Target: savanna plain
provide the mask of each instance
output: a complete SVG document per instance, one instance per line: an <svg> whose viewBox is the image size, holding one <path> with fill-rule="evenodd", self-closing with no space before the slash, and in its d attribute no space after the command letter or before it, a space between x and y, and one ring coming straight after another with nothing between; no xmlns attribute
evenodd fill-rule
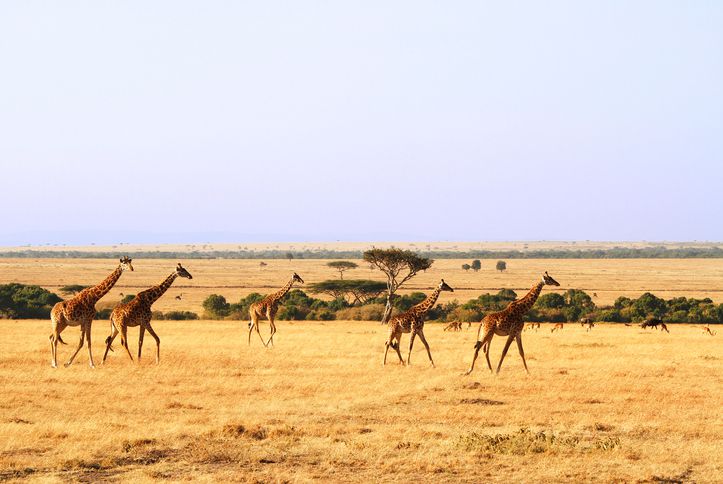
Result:
<svg viewBox="0 0 723 484"><path fill-rule="evenodd" d="M552 334L550 324L522 333L530 375L526 375L516 348L512 345L499 375L490 375L483 358L470 376L462 376L473 354L477 324L458 332L444 332L440 323L428 323L425 330L437 368L430 367L423 346L416 342L410 367L400 366L391 358L381 366L386 329L377 322L327 321L279 321L274 348L264 348L256 337L248 346L246 321L158 321L153 324L161 339L161 363L154 364L154 341L146 337L142 361L131 363L118 345L103 366L90 370L85 349L70 368L50 369L49 320L0 320L0 479L57 481L148 480L182 480L284 482L326 481L523 482L720 482L723 471L723 389L721 335L704 335L700 325L669 324L670 333L619 324L597 324L590 332L573 323ZM709 297L720 303L723 260L513 260L504 274L494 270L494 261L483 261L483 269L476 273L461 270L462 260L437 260L431 269L412 280L406 290L429 291L442 277L457 291L444 294L439 301L464 300L507 287L523 294L546 269L563 285L558 290L576 288L597 293L596 304L610 304L619 295L636 296L648 290L662 297ZM211 292L233 301L251 292L268 293L284 284L293 270L310 282L339 277L320 260L272 260L263 268L254 260L182 260L194 278L171 288L154 309L201 311L200 303ZM25 282L55 290L65 284L95 284L116 267L112 261L93 259L1 259L0 282ZM120 292L131 293L161 281L174 268L176 260L139 260L98 305L117 303ZM93 326L94 357L99 364L109 323L97 320ZM62 334L68 345L60 348L59 359L65 361L77 342L78 328L69 328ZM379 273L362 265L344 277L380 279ZM504 338L494 337L491 354L493 365L499 360ZM130 330L131 349L134 354L138 330ZM405 356L409 338L405 334L401 345Z"/></svg>

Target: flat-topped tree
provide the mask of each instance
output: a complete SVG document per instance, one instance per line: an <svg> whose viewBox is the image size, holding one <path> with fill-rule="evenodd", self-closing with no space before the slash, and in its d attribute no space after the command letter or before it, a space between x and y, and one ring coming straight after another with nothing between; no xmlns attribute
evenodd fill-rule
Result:
<svg viewBox="0 0 723 484"><path fill-rule="evenodd" d="M347 270L354 269L358 267L356 263L349 261L334 261L327 263L327 266L333 268L338 271L340 275L340 279L343 279L343 272Z"/></svg>
<svg viewBox="0 0 723 484"><path fill-rule="evenodd" d="M385 311L381 323L385 324L389 321L392 310L392 300L394 295L398 288L420 272L429 269L434 261L430 259L422 257L412 251L394 248L386 249L373 248L364 252L363 257L364 261L379 269L387 275L387 298Z"/></svg>
<svg viewBox="0 0 723 484"><path fill-rule="evenodd" d="M386 283L379 281L354 279L352 280L329 280L311 284L309 289L313 293L321 293L329 295L333 299L343 298L353 305L358 302L363 304L370 300L375 298L382 294L386 289Z"/></svg>

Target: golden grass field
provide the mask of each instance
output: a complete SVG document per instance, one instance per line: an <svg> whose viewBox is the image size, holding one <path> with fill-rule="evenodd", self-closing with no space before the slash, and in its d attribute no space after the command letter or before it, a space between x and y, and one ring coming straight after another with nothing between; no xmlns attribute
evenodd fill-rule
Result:
<svg viewBox="0 0 723 484"><path fill-rule="evenodd" d="M417 341L409 369L395 364L393 351L386 367L381 366L386 329L375 322L279 322L275 348L265 349L256 337L248 347L246 321L154 321L161 340L161 365L153 365L154 341L146 337L142 364L131 363L118 344L105 366L90 370L84 348L71 368L50 369L49 321L0 321L0 479L56 481L151 480L184 480L282 482L326 481L521 482L721 482L723 446L722 335L706 336L698 325L670 325L671 334L620 325L597 325L591 333L572 323L559 333L550 333L550 325L522 334L531 375L526 377L514 344L498 377L488 374L483 357L472 376L460 376L471 360L477 327L457 333L443 332L441 324L428 323L425 332L438 368L430 369L423 346ZM402 292L427 291L443 277L457 291L441 295L440 302L461 301L505 287L525 292L546 269L561 283L560 292L573 287L596 293L595 304L611 304L619 295L638 296L647 290L663 297L708 297L723 303L723 259L671 260L567 260L509 260L507 273L495 272L493 260L484 260L481 272L465 272L459 267L468 260L437 260L431 269L412 280ZM153 309L202 311L201 303L208 294L220 293L233 302L253 291L268 293L285 283L295 270L309 283L339 276L321 260L267 260L268 266L260 270L257 260L182 260L195 279L178 281ZM0 259L0 282L35 283L54 291L64 284L96 284L115 268L115 261L87 259ZM176 260L136 259L134 273L126 273L97 306L112 306L125 294L135 293L161 281L175 267ZM99 365L109 322L96 320L93 327L94 357ZM60 346L59 363L68 359L80 333L76 327L62 333L69 346ZM381 278L360 261L361 268L347 272L345 278ZM490 357L496 365L504 338L494 338ZM130 329L131 348L135 356L138 330ZM409 341L407 334L401 342L404 355Z"/></svg>
<svg viewBox="0 0 723 484"><path fill-rule="evenodd" d="M480 272L463 271L460 266L468 259L438 259L429 270L420 274L405 285L400 293L415 291L429 292L443 277L455 290L454 297L462 303L485 292L495 292L507 287L524 294L547 270L561 285L558 292L573 288L597 294L592 300L598 305L610 305L619 296L637 297L647 291L667 299L678 296L710 298L717 303L723 302L723 259L521 259L508 261L508 270L503 273L494 270L496 260L483 260ZM226 259L201 260L191 259L181 261L195 278L178 280L154 306L158 311L189 310L202 314L202 301L212 293L222 294L231 303L252 292L270 293L282 286L296 270L308 283L337 278L339 273L326 266L328 260L266 260L267 266L261 269L258 260ZM70 284L92 285L98 283L116 267L117 261L102 259L0 259L0 283L17 282L39 285L55 292L62 286ZM159 283L175 269L176 260L162 259L135 259L133 263L135 271L123 274L114 288L100 302L98 307L114 306L121 298L120 294L133 294ZM378 270L373 271L362 261L358 259L359 268L345 273L345 278L384 279Z"/></svg>
<svg viewBox="0 0 723 484"><path fill-rule="evenodd" d="M673 325L670 334L619 325L598 325L589 333L575 324L551 335L550 325L522 334L531 375L526 377L516 349L512 347L498 376L489 375L482 360L472 376L459 376L471 359L476 327L456 333L442 332L442 324L429 324L425 330L438 368L430 368L422 345L415 345L411 366L381 365L385 328L376 323L342 322L280 322L274 349L263 348L257 338L247 345L245 323L228 321L155 322L161 341L161 365L153 364L154 343L147 337L142 363L131 363L118 347L103 367L89 369L85 349L70 368L49 368L49 321L0 321L0 479L56 481L151 480L182 480L280 482L335 481L360 482L719 482L723 474L721 336L704 336L698 326ZM94 355L99 363L107 323L94 323ZM63 334L70 345L60 348L59 357L67 360L79 332L73 327ZM503 341L498 337L492 341L492 360L498 359ZM137 330L130 330L131 347L135 354Z"/></svg>

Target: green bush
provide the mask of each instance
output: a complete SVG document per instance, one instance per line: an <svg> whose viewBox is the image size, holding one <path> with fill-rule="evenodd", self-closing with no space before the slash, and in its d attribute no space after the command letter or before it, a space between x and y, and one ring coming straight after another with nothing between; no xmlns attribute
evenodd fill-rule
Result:
<svg viewBox="0 0 723 484"><path fill-rule="evenodd" d="M367 305L351 307L337 311L336 316L336 320L370 321L380 321L383 316L385 309L385 304L367 304Z"/></svg>
<svg viewBox="0 0 723 484"><path fill-rule="evenodd" d="M206 298L202 304L202 306L205 312L205 317L209 319L221 319L229 315L230 309L230 305L222 295L212 294Z"/></svg>
<svg viewBox="0 0 723 484"><path fill-rule="evenodd" d="M558 309L563 307L566 303L565 298L561 294L555 293L549 293L540 296L537 301L535 305L541 308L553 308Z"/></svg>
<svg viewBox="0 0 723 484"><path fill-rule="evenodd" d="M49 318L51 309L54 305L62 300L59 296L36 285L28 285L17 283L0 285L0 317L18 318L19 319Z"/></svg>
<svg viewBox="0 0 723 484"><path fill-rule="evenodd" d="M98 309L96 312L95 319L100 320L109 320L112 312L112 308L101 308L103 309Z"/></svg>
<svg viewBox="0 0 723 484"><path fill-rule="evenodd" d="M156 319L175 320L198 320L199 318L198 314L188 311L170 311L165 313L161 313L162 318L158 318ZM154 316L155 318L155 311Z"/></svg>

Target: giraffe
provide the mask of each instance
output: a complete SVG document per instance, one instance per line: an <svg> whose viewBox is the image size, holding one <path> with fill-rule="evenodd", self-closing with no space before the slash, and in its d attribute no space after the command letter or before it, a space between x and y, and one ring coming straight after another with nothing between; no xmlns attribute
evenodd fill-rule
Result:
<svg viewBox="0 0 723 484"><path fill-rule="evenodd" d="M64 366L70 366L83 345L86 337L88 349L90 367L94 368L91 346L91 325L96 313L95 306L96 302L111 290L125 270L133 271L132 260L126 256L121 258L119 266L99 284L85 289L72 298L58 303L51 309L51 320L52 332L49 338L51 346L51 366L57 369L57 348L58 342L65 344L61 337L62 331L68 326L80 326L80 340L76 350Z"/></svg>
<svg viewBox="0 0 723 484"><path fill-rule="evenodd" d="M249 329L248 342L250 346L251 334L254 328L266 348L270 342L273 347L273 337L276 331L274 319L278 309L280 299L287 293L296 282L303 284L303 279L296 273L294 273L288 283L277 292L267 296L261 300L251 305L249 309L250 320L248 325ZM269 341L264 342L259 330L259 319L265 317L269 320L271 331Z"/></svg>
<svg viewBox="0 0 723 484"><path fill-rule="evenodd" d="M557 286L561 285L545 272L540 282L533 286L526 296L520 299L511 302L504 310L486 315L480 324L473 358L470 368L465 374L471 374L480 349L484 348L486 358L490 371L492 371L489 355L491 341L494 335L508 336L496 372L499 373L502 363L513 340L515 339L526 371L529 374L525 359L521 338L521 333L524 326L523 316L533 305L539 296L544 285ZM481 340L479 336L484 328L484 334Z"/></svg>
<svg viewBox="0 0 723 484"><path fill-rule="evenodd" d="M160 340L150 324L152 314L151 305L162 296L174 282L177 277L192 279L191 274L178 263L177 269L159 284L139 293L135 298L126 303L120 304L114 308L110 316L111 334L105 339L106 347L102 362L106 360L109 350L112 350L111 344L117 335L121 333L121 344L126 350L132 362L133 360L127 342L127 327L140 326L138 350L138 361L140 362L144 334L147 329L157 343L156 365L160 361Z"/></svg>
<svg viewBox="0 0 723 484"><path fill-rule="evenodd" d="M435 367L429 347L423 332L424 322L424 317L429 310L433 307L438 298L441 291L446 291L453 292L453 289L445 283L443 279L434 291L423 301L404 312L392 318L389 323L389 335L385 345L383 365L385 365L389 347L395 348L401 364L404 364L399 348L401 335L404 333L411 333L409 347L409 351L406 364L409 365L415 336L419 335L420 339L424 345L428 354L431 365Z"/></svg>

